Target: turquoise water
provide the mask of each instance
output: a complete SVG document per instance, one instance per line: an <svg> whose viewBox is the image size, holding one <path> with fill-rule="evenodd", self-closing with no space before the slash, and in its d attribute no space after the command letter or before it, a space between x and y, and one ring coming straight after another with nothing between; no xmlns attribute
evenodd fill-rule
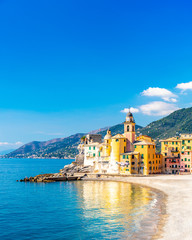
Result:
<svg viewBox="0 0 192 240"><path fill-rule="evenodd" d="M68 239L150 239L157 227L160 220L160 216L164 214L164 208L162 202L162 195L148 188L125 183L113 182L85 181L46 183L32 183L16 182L17 179L33 176L42 173L47 173L58 172L64 165L72 162L72 160L46 159L0 159L0 240L8 239L12 240L37 239L57 240Z"/></svg>

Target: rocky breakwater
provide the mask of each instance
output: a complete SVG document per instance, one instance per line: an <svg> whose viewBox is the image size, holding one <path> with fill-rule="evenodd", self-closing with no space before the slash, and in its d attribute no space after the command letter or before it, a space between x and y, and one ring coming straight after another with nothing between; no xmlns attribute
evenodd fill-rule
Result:
<svg viewBox="0 0 192 240"><path fill-rule="evenodd" d="M84 176L85 178L86 174L91 172L92 170L91 166L86 166L78 165L74 163L67 165L57 173L47 174L40 174L34 177L25 177L24 179L18 180L16 181L25 182L49 182L64 181L81 180Z"/></svg>

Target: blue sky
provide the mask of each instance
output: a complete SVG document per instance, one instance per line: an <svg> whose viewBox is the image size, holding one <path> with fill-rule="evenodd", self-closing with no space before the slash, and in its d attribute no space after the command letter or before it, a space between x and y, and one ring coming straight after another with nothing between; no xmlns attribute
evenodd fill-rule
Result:
<svg viewBox="0 0 192 240"><path fill-rule="evenodd" d="M101 127L110 126L124 121L126 108L132 107L137 123L144 126L150 122L160 118L179 108L192 106L191 92L192 88L192 5L190 1L115 1L95 0L69 1L59 0L55 1L45 0L24 1L0 0L0 20L1 24L0 41L0 149L14 148L33 140L46 140L57 137L64 137L77 132L87 132Z"/></svg>

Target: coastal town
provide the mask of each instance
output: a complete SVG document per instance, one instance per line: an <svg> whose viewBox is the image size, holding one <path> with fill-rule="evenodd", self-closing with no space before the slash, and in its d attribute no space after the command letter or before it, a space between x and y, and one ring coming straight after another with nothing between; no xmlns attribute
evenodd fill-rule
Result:
<svg viewBox="0 0 192 240"><path fill-rule="evenodd" d="M142 175L157 174L191 174L192 170L191 168L192 156L192 134L181 134L178 136L160 140L161 144L161 153L157 153L155 140L153 140L150 136L144 135L136 136L135 127L135 121L132 113L128 111L124 125L124 134L118 134L112 137L111 131L108 129L103 141L101 134L89 134L81 139L81 142L78 147L79 153L76 158L75 162L77 165L90 166L92 173L110 174L131 175L138 174Z"/></svg>

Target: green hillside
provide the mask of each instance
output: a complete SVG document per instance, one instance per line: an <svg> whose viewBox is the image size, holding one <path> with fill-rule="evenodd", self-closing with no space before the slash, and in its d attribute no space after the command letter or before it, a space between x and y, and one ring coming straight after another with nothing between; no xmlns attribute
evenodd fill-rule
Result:
<svg viewBox="0 0 192 240"><path fill-rule="evenodd" d="M157 144L158 150L160 150L160 147L159 140L178 135L181 133L192 133L192 108L185 108L176 111L165 117L157 121L155 121L151 123L145 127L139 130L137 134L141 133L144 135L148 135L155 139Z"/></svg>
<svg viewBox="0 0 192 240"><path fill-rule="evenodd" d="M18 149L4 156L4 157L11 158L26 158L30 157L35 158L74 158L78 152L77 147L80 142L80 138L85 135L83 133L79 133L65 138L60 138L42 142L35 141L24 145Z"/></svg>
<svg viewBox="0 0 192 240"><path fill-rule="evenodd" d="M81 134L76 134L66 138L61 138L50 140L51 141L39 142L37 141L26 144L18 149L4 156L7 157L18 157L22 158L31 157L40 157L51 158L55 157L60 158L74 158L78 152L77 147L80 142L80 138L86 134L80 133ZM136 125L136 129L137 135L141 134L150 136L156 140L157 146L158 151L160 151L160 147L159 140L163 139L177 135L181 133L192 133L192 108L185 108L174 112L168 116L161 119L153 122L143 128L140 126ZM115 125L109 128L113 134L111 135L121 134L124 132L123 127L123 123ZM106 130L98 132L103 135L101 136L104 137L106 133Z"/></svg>
<svg viewBox="0 0 192 240"><path fill-rule="evenodd" d="M143 134L149 135L153 138L157 139L161 139L174 136L177 134L182 133L192 133L192 108L185 108L176 111L170 114L170 115L159 120L151 123L145 127L140 131Z"/></svg>

